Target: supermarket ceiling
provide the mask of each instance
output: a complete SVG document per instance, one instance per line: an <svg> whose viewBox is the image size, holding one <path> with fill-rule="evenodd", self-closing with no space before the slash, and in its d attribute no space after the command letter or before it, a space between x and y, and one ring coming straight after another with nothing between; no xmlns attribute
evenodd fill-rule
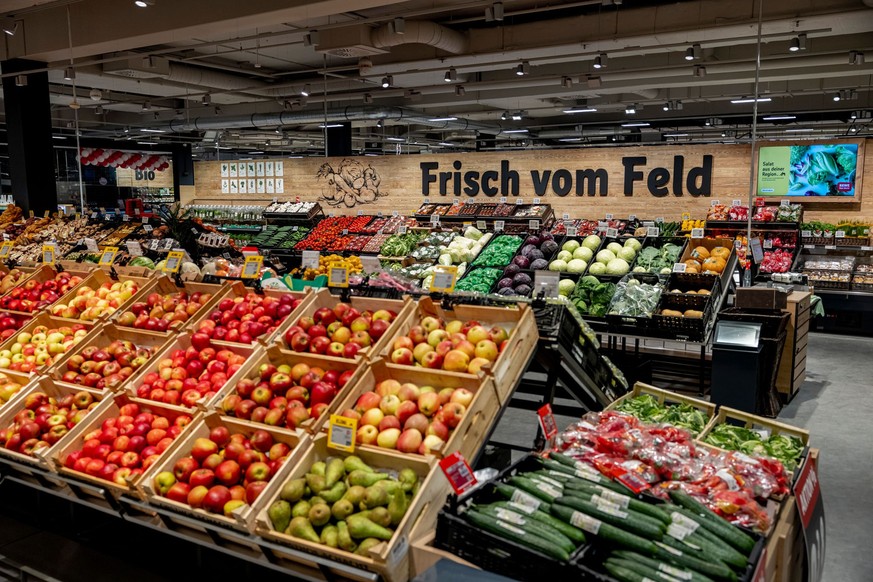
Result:
<svg viewBox="0 0 873 582"><path fill-rule="evenodd" d="M3 0L0 5L3 28L0 59L21 58L44 63L50 77L55 133L70 136L76 116L83 136L166 143L188 141L206 158L220 146L230 154L323 152L324 126L351 121L354 147L361 152L430 151L477 148L579 147L588 144L742 140L749 138L755 95L759 1L729 0L446 1L262 0L256 3L225 0ZM762 0L758 119L761 138L795 139L870 135L873 101L873 0Z"/></svg>

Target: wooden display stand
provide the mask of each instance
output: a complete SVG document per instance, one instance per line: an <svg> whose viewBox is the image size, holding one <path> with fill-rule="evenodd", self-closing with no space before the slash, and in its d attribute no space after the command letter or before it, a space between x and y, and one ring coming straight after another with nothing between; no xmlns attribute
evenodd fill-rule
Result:
<svg viewBox="0 0 873 582"><path fill-rule="evenodd" d="M787 308L783 310L790 314L790 319L787 329L786 341L777 376L776 387L785 400L790 401L799 390L806 376L806 352L811 312L811 293L795 291L788 296Z"/></svg>

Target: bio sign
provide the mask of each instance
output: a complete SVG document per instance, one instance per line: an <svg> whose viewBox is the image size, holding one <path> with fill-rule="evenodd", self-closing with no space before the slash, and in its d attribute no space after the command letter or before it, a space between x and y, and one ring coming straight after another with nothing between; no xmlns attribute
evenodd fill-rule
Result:
<svg viewBox="0 0 873 582"><path fill-rule="evenodd" d="M644 193L655 197L680 196L709 197L712 190L713 155L702 155L699 162L689 162L684 155L674 155L670 166L650 166L647 156L626 156L621 158L621 176L615 177L606 168L571 168L537 169L524 173L512 168L509 160L501 160L498 168L480 170L466 169L460 159L448 164L432 161L420 163L422 193L424 197L436 194L455 197L463 195L475 197L481 194L488 197L518 196L522 192L532 192L536 197L555 196L608 196L611 179L620 181L622 194L629 197Z"/></svg>

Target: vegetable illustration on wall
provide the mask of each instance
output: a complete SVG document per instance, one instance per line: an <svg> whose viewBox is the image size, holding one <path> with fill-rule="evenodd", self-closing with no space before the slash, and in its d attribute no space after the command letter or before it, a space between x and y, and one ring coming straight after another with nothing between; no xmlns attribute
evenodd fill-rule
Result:
<svg viewBox="0 0 873 582"><path fill-rule="evenodd" d="M377 198L388 195L380 190L381 178L376 170L370 165L365 166L356 160L343 159L337 170L329 163L322 164L315 177L325 182L319 201L325 202L331 206L343 206L351 208L359 204L369 204L375 202Z"/></svg>

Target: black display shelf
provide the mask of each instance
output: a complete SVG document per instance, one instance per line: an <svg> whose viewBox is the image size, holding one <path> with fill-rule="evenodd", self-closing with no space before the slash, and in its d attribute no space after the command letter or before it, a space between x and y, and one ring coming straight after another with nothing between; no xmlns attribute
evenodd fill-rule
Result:
<svg viewBox="0 0 873 582"><path fill-rule="evenodd" d="M799 231L800 227L800 223L796 222L778 221L752 221L751 226L753 230L783 231L790 232ZM714 229L746 230L748 223L745 221L713 221L707 220L705 223L705 230Z"/></svg>

